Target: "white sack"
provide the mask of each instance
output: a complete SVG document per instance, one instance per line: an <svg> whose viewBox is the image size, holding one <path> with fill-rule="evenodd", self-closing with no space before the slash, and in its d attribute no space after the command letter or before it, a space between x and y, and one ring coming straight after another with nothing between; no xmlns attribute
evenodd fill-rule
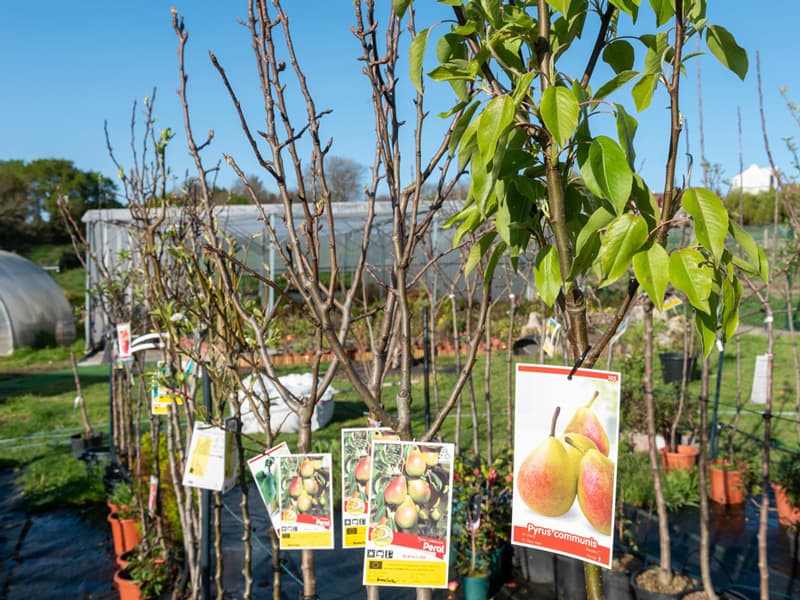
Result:
<svg viewBox="0 0 800 600"><path fill-rule="evenodd" d="M263 374L256 374L246 377L243 381L245 389L253 391L255 401L258 405L258 412L263 418L264 414L263 390L266 389L270 407L270 423L273 434L280 432L297 432L299 424L298 416L283 401L273 383ZM311 421L311 430L315 431L325 426L330 420L333 414L335 390L329 386L318 401L314 409ZM282 384L296 397L300 399L310 396L312 390L313 378L312 373L293 373L278 378ZM242 431L246 434L252 434L263 433L263 430L251 409L251 405L244 391L239 391L241 410Z"/></svg>

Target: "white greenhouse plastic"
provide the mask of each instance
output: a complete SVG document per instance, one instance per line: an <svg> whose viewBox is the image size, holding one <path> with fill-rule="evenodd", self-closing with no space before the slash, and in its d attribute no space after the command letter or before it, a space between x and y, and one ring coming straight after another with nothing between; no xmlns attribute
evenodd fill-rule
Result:
<svg viewBox="0 0 800 600"><path fill-rule="evenodd" d="M0 355L11 355L17 348L35 345L41 335L50 336L59 344L70 344L76 339L76 332L72 310L61 288L45 270L23 257L7 251L0 251Z"/></svg>
<svg viewBox="0 0 800 600"><path fill-rule="evenodd" d="M335 222L337 269L344 274L353 270L358 260L368 212L372 210L375 216L369 233L368 279L387 281L392 267L393 260L391 236L394 206L388 202L376 202L371 208L367 202L341 202L330 205ZM446 218L461 206L459 202L447 202L441 214L436 217L419 245L411 266L412 274L420 274L437 299L452 293L461 296L467 292L462 282L464 256L451 248L455 228L443 228ZM124 209L88 210L82 218L91 252L111 272L131 267L129 260L139 263L134 242L136 229L142 226L140 213L135 217L130 210ZM265 228L261 212L253 205L216 206L215 215L220 229L235 238L240 248L239 259L258 272L275 277L285 271L280 257ZM104 343L111 325L95 299L86 294L86 348L98 347ZM504 277L496 274L493 286L493 296L513 290L518 295L529 287L524 275L529 272L529 266L521 266L517 275L510 272L504 259ZM284 207L280 204L262 204L264 216L276 231L277 243L283 247L287 240ZM329 265L328 242L329 232L327 220L323 218L320 224L320 266L324 271ZM177 207L165 210L163 228L177 227L185 221L185 216ZM87 289L92 289L100 280L99 270L92 260L88 260L88 274ZM302 208L299 204L294 207L295 219L302 219ZM430 260L435 264L420 273L419 268ZM271 287L265 294L271 296Z"/></svg>

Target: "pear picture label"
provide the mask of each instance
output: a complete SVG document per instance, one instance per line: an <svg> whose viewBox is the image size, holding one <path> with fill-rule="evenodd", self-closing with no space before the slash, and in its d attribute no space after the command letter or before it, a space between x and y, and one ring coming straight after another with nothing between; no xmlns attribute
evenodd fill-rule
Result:
<svg viewBox="0 0 800 600"><path fill-rule="evenodd" d="M395 440L399 437L388 428L343 428L341 432L342 464L342 548L363 548L366 542L367 522L369 507L369 496L372 467L371 447L374 439Z"/></svg>
<svg viewBox="0 0 800 600"><path fill-rule="evenodd" d="M280 537L280 549L325 549L334 547L333 531L332 482L332 454L279 454L275 453L274 457L278 475Z"/></svg>
<svg viewBox="0 0 800 600"><path fill-rule="evenodd" d="M449 444L391 441L374 437L372 444L367 529L363 581L365 585L390 585L397 586L443 588L447 586L448 578L454 445Z"/></svg>
<svg viewBox="0 0 800 600"><path fill-rule="evenodd" d="M620 377L616 372L579 369L569 378L571 368L546 365L517 364L514 452L514 495L512 509L512 543L553 552L609 567L612 555L619 421Z"/></svg>

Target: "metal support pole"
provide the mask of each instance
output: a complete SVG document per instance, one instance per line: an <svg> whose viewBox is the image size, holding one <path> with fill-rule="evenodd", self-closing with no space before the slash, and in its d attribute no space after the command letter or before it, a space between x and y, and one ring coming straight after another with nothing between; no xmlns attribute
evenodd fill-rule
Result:
<svg viewBox="0 0 800 600"><path fill-rule="evenodd" d="M426 432L430 427L431 418L430 409L430 353L429 316L430 308L426 303L423 307L423 360L424 382L424 401L425 423Z"/></svg>
<svg viewBox="0 0 800 600"><path fill-rule="evenodd" d="M717 432L718 412L718 408L723 367L724 349L721 343L719 345L719 355L717 377L715 388L715 395L713 408L709 447L710 451L710 460L716 459L718 440Z"/></svg>
<svg viewBox="0 0 800 600"><path fill-rule="evenodd" d="M201 577L201 600L210 600L210 567L209 563L210 535L210 490L202 489L200 493L200 510L201 528L200 537L199 554ZM202 387L203 403L209 415L211 411L211 396L210 381L207 369L204 365L202 376Z"/></svg>
<svg viewBox="0 0 800 600"><path fill-rule="evenodd" d="M111 457L115 462L114 427L114 410L113 406L114 402L114 345L115 343L114 328L112 328L107 336L109 347L108 357L109 363L109 452Z"/></svg>

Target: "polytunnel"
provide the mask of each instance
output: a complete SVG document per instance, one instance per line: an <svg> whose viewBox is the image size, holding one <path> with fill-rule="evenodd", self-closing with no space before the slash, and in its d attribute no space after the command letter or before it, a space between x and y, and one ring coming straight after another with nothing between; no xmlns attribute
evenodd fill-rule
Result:
<svg viewBox="0 0 800 600"><path fill-rule="evenodd" d="M36 264L17 254L0 250L0 355L9 355L19 348L33 346L42 341L54 340L60 344L70 344L76 339L76 331L71 307L59 286L48 273Z"/></svg>

